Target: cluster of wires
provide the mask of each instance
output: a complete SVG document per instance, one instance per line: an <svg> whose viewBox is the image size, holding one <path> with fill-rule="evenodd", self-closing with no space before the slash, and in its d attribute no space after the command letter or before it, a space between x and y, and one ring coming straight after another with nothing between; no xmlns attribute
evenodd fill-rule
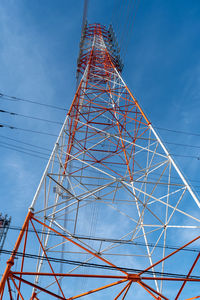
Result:
<svg viewBox="0 0 200 300"><path fill-rule="evenodd" d="M37 144L29 143L20 139L12 138L7 135L0 134L1 141L0 142L0 147L34 157L40 159L44 160L48 160L51 150L50 148L44 147ZM21 102L31 105L42 106L46 109L54 109L61 111L66 114L67 109L59 106L50 105L40 101L27 99L9 95L2 92L0 94L0 99L2 103L6 102L14 102L17 104ZM12 131L18 131L25 132L38 135L52 137L55 139L57 136L56 132L50 132L46 131L38 130L15 126L11 124L4 123L0 122L0 129L8 129ZM36 115L27 115L19 113L15 111L0 109L0 114L11 115L9 116L26 118L43 122L44 123L50 123L56 126L61 126L62 122L42 118ZM154 127L159 130L168 132L177 133L181 135L195 136L196 137L200 136L200 133L183 131L176 130L168 128L158 127ZM200 146L191 144L181 143L177 143L170 141L165 141L165 144L174 145L185 149L185 147L198 150ZM170 154L173 156L191 159L200 160L200 156L192 154L182 154L178 152ZM5 139L10 141L5 143ZM194 180L190 180L191 182Z"/></svg>
<svg viewBox="0 0 200 300"><path fill-rule="evenodd" d="M128 47L129 47L131 40L133 32L135 22L140 3L140 0L130 0L126 1L121 1L119 5L120 5L116 13L114 5L111 18L111 22L114 26L118 32L120 45L123 45L123 48L121 50L121 54L124 58ZM122 21L123 22L118 23L119 17Z"/></svg>
<svg viewBox="0 0 200 300"><path fill-rule="evenodd" d="M145 247L147 245L151 248L155 247L155 244L150 242L146 244L147 243L142 242L130 241L132 240L118 239L97 237L90 235L91 236L75 235L64 235L69 238L74 238L80 240L87 240L98 242L112 243L119 244L136 246ZM157 244L157 248L163 248L171 250L178 250L179 248L181 252L182 251L189 252L199 253L199 249L197 248L185 247L187 248L180 249L180 247L181 246L173 245L167 245L163 246L162 244ZM52 236L57 236L59 235L53 232L44 232L40 230L36 230L37 234L47 235ZM9 229L12 230L17 231L21 231L21 227L19 226L9 226ZM35 233L35 231L30 229L28 229L28 232L31 233Z"/></svg>
<svg viewBox="0 0 200 300"><path fill-rule="evenodd" d="M53 257L46 257L44 256L27 253L19 252L15 252L7 250L1 250L0 253L9 255L13 254L17 257L24 257L26 258L38 260L39 259L43 261L53 262L58 263L65 264L82 267L99 269L104 270L111 270L118 271L120 270L131 273L138 273L143 272L145 273L143 274L148 274L153 276L157 275L158 276L174 278L183 278L183 279L187 278L187 275L174 273L161 272L148 270L144 272L144 270L141 269L129 268L121 266L115 267L108 265L99 264L86 262L77 260L69 260ZM199 276L192 276L188 277L191 279L195 279L199 280L200 278Z"/></svg>

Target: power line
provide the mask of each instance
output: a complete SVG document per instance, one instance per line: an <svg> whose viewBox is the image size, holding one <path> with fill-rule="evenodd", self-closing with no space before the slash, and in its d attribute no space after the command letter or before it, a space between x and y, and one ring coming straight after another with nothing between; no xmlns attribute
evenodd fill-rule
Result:
<svg viewBox="0 0 200 300"><path fill-rule="evenodd" d="M130 268L120 266L114 267L114 266L98 264L74 260L70 260L53 257L47 257L28 253L18 252L7 250L1 250L0 253L7 254L15 254L15 256L20 257L24 257L32 259L39 259L43 261L47 261L66 264L80 266L82 267L103 269L119 271L119 269L124 271L127 272L135 273L139 273L145 270L140 269ZM153 275L155 274L159 276L164 276L174 278L183 278L183 279L187 277L187 275L183 274L171 273L155 271L148 270L144 272L145 275L145 273ZM200 279L200 277L198 276L191 276L188 278L195 279Z"/></svg>
<svg viewBox="0 0 200 300"><path fill-rule="evenodd" d="M1 91L0 93L0 98L4 100L13 101L18 102L16 101L21 101L29 103L38 105L51 108L60 110L64 111L68 111L68 110L62 107L57 106L48 104L41 102L33 100L31 100L24 98L20 98L15 96L11 96L3 93Z"/></svg>
<svg viewBox="0 0 200 300"><path fill-rule="evenodd" d="M51 151L51 150L45 147L40 146L33 144L25 142L24 142L21 140L16 139L12 138L2 135L0 135L1 138L3 138L17 142L21 144L27 145L33 147L45 150Z"/></svg>
<svg viewBox="0 0 200 300"><path fill-rule="evenodd" d="M131 1L133 0L128 0L125 9L124 13L124 17L121 16L121 19L124 19L123 25L121 31L120 39L120 43L121 45L123 44L123 40L125 35L126 28L129 22L129 17L131 17L132 13L131 5L133 2L133 8L134 10L135 0Z"/></svg>
<svg viewBox="0 0 200 300"><path fill-rule="evenodd" d="M14 130L12 129L19 130L29 132L40 134L45 135L57 137L57 135L55 134L50 133L46 132L38 131L29 129L21 128L7 124L3 123L1 123L0 126L0 128L4 128L2 127L8 128Z"/></svg>
<svg viewBox="0 0 200 300"><path fill-rule="evenodd" d="M62 125L63 123L56 121L49 120L42 118L31 116L18 113L14 112L12 112L5 110L0 109L0 113L4 113L9 114L13 116L19 116L31 119L42 121L46 122L51 123Z"/></svg>
<svg viewBox="0 0 200 300"><path fill-rule="evenodd" d="M126 49L127 49L130 43L131 39L131 33L132 33L135 22L135 20L138 9L140 2L140 0L135 0L135 2L133 2L132 13L131 12L129 17L127 14L127 20L124 27L124 31L121 37L121 43L122 45L124 41L124 46L121 52L124 57L125 48ZM125 33L125 32L127 33L125 37ZM130 16L130 21L129 19ZM125 38L125 41L124 39Z"/></svg>
<svg viewBox="0 0 200 300"><path fill-rule="evenodd" d="M52 136L56 136L57 138L57 135L55 134L50 133L46 132L39 131L33 130L22 128L21 128L14 126L2 123L0 124L0 128L4 128L2 127L8 128L14 130L12 129L20 130L24 131L29 132L40 134ZM195 159L200 160L200 156L187 155L183 155L175 153L169 153L173 156L183 157L187 158L191 158Z"/></svg>
<svg viewBox="0 0 200 300"><path fill-rule="evenodd" d="M33 157L34 157L45 160L45 161L49 159L49 155L46 153L41 153L37 152L40 154L45 156L47 157L42 157L38 155L27 152L23 150L16 149L15 147L17 147L16 145L10 144L10 146L2 145L0 143L0 147L11 150L17 152L29 155ZM50 151L52 150L45 148L34 145L27 143L23 143L22 141L23 144L32 145L30 146L38 148L40 149L44 149ZM189 179L190 182L200 182L199 180L195 180ZM200 187L199 185L192 185L192 187ZM31 149L25 149L28 151L33 152L33 150ZM16 140L16 139L7 138L9 139L17 141ZM173 176L173 178L178 179L178 177ZM197 189L196 192L199 192ZM0 137L2 136L1 134ZM6 138L8 137L4 137ZM4 144L6 144L5 142ZM18 148L20 148L19 146ZM164 174L163 176L165 176Z"/></svg>
<svg viewBox="0 0 200 300"><path fill-rule="evenodd" d="M137 14L140 2L140 0L139 0L137 1L136 2L135 14L133 16L132 20L132 24L130 24L130 30L129 28L125 44L126 46L127 47L123 47L127 49L129 46L131 39L131 34L133 30L134 24L135 24L136 14Z"/></svg>
<svg viewBox="0 0 200 300"><path fill-rule="evenodd" d="M154 128L161 130L166 131L177 133L183 134L187 135L200 136L200 134L198 133L189 132L177 130L170 129L161 127L154 126Z"/></svg>
<svg viewBox="0 0 200 300"><path fill-rule="evenodd" d="M200 160L200 156L196 156L190 155L179 154L171 153L171 155L179 157L190 158L191 158L195 159Z"/></svg>
<svg viewBox="0 0 200 300"><path fill-rule="evenodd" d="M38 158L48 160L48 158L46 157L42 157L28 152L16 149L6 146L0 144L0 147L5 148L11 150L13 150L17 152L25 154Z"/></svg>
<svg viewBox="0 0 200 300"><path fill-rule="evenodd" d="M53 136L58 136L55 134L49 133L47 132L37 131L29 129L21 128L14 126L2 123L1 122L0 127L5 127L11 129L16 129L31 132L41 134ZM193 145L187 144L177 143L166 141L164 141L165 144L169 144L179 146L195 148L200 149L200 146ZM199 160L200 158L199 156L182 155L180 154L175 153L171 153L171 155L178 156L182 157L195 158ZM163 127L163 130L167 130L169 129L164 129ZM63 123L58 123L61 124ZM169 130L172 131L174 130ZM184 133L186 132L181 132ZM193 134L196 135L198 134ZM157 126L156 128L158 128ZM200 137L200 134L199 135Z"/></svg>
<svg viewBox="0 0 200 300"><path fill-rule="evenodd" d="M138 246L142 246L146 247L147 245L152 248L155 247L155 244L150 242L148 242L148 244L141 242L137 242L129 240L116 239L110 238L101 238L89 236L72 235L62 234L63 235L69 238L74 238L80 240L90 240L100 242L106 242L118 244L133 245ZM164 246L160 244L157 245L158 248L163 248L173 250L177 250L181 247L180 246L170 245L166 245ZM54 236L58 236L58 234L53 232L44 232L40 230L37 230L36 232L39 234ZM194 252L195 252L199 253L199 249L197 248L184 248L179 251ZM19 226L10 226L9 229L19 231L21 231L22 228ZM31 233L35 233L35 232L34 230L30 229L26 230Z"/></svg>
<svg viewBox="0 0 200 300"><path fill-rule="evenodd" d="M4 145L11 147L16 147L17 149L26 150L24 151L29 151L40 154L44 155L48 155L49 157L50 153L45 153L35 150L19 146L4 142L0 142L1 143ZM44 150L50 152L52 151L49 150Z"/></svg>
<svg viewBox="0 0 200 300"><path fill-rule="evenodd" d="M174 146L188 147L200 149L200 146L193 145L180 143L176 143L172 142L164 141L165 144L176 145Z"/></svg>
<svg viewBox="0 0 200 300"><path fill-rule="evenodd" d="M119 26L120 23L121 25L121 22L118 22L119 18L122 19L120 15L121 14L122 16L125 11L126 6L124 5L123 5L125 1L120 1L120 5L119 3L118 9L116 9L115 4L117 3L113 2L114 6L112 10L111 19L111 23L118 29L119 33L121 30Z"/></svg>
<svg viewBox="0 0 200 300"><path fill-rule="evenodd" d="M10 96L1 92L0 93L0 99L3 99L11 101L22 101L35 104L37 105L41 105L47 107L53 108L64 111L68 111L68 110L62 107L60 107L43 103L38 101L29 100L24 98L20 98L15 96ZM153 127L160 130L167 131L177 133L183 134L187 135L200 136L200 133L196 133L184 131L171 129L170 128L166 128L155 126ZM53 122L52 120L51 122Z"/></svg>
<svg viewBox="0 0 200 300"><path fill-rule="evenodd" d="M130 1L127 5L127 13L125 17L125 20L121 35L120 42L122 46L124 43L124 39L126 40L128 35L129 35L130 30L130 26L129 26L132 20L133 23L134 19L135 11L135 5L137 8L137 0L133 0L135 1ZM123 49L126 49L126 47L123 47ZM132 7L130 6L133 5Z"/></svg>
<svg viewBox="0 0 200 300"><path fill-rule="evenodd" d="M29 131L35 133L44 134L54 136L58 136L55 134L51 134L47 132L44 132L27 129L22 128L18 128L18 127L6 124L0 124L0 127L6 127L12 129L17 129L25 131ZM14 115L16 115L23 116L28 118L35 119L39 120L54 123L58 123L56 124L62 125L63 123L55 121L53 121L35 117L27 116L20 114L12 112L7 111L3 111L4 112ZM163 142L166 144L167 144L184 147L189 147L193 148L200 149L200 146L187 144L181 143L177 143L166 141ZM195 158L200 159L200 157L196 156L188 156L190 155L183 156L179 154L174 154L172 155L178 156ZM166 129L162 128L162 130L172 131L174 131L170 129ZM188 134L190 133L186 133L181 131L181 133ZM155 128L160 129L159 127L155 127ZM198 134L193 133L195 134L192 135L198 135ZM2 110L0 110L0 112L2 112ZM175 132L177 132L176 130ZM192 134L191 132L190 134ZM199 133L199 137L200 135Z"/></svg>
<svg viewBox="0 0 200 300"><path fill-rule="evenodd" d="M2 135L0 135L0 138L4 138L9 140L14 141L18 143L30 146L36 148L44 150L51 152L53 150L45 147L42 147L37 145L25 142L24 141L12 138ZM18 150L18 149L6 147L2 145L0 146L2 147L19 152L22 152ZM199 180L195 180L191 179L188 181L193 182L200 182ZM36 157L41 158L46 160L48 158L43 158L39 156L33 155ZM8 146L14 147L17 145L11 144ZM200 187L199 185L193 185L193 187ZM173 176L173 178L178 179L180 178ZM27 149L26 150L30 151L33 149ZM30 155L29 153L23 152L24 153ZM198 147L199 149L199 146L195 146L193 147ZM176 143L171 143L174 144L176 145ZM164 173L163 176L165 176ZM183 145L182 143L181 145ZM45 155L47 155L46 153ZM43 154L44 156L44 153Z"/></svg>
<svg viewBox="0 0 200 300"><path fill-rule="evenodd" d="M3 127L11 129L15 129L24 131L29 132L36 133L44 135L54 136L58 137L56 136L58 135L45 132L32 130L11 126L7 124L0 124L0 128ZM9 147L7 146L1 145L0 147L2 147L11 150L21 153L33 156L34 157L47 160L47 157L43 157L30 153L14 148L16 146L14 145L9 145ZM33 147L39 148L45 150L51 151L51 150L46 148L27 143L1 135L0 136L1 137L19 142L20 142L23 144L29 145ZM171 154L171 155L188 158L192 158L195 159L200 160L200 157L198 156L187 155L175 154ZM192 182L200 182L199 180L190 179L189 181ZM189 146L193 147L194 145L181 144L185 146ZM49 159L49 157L46 153L42 153L42 155L48 156ZM169 143L172 144L176 145L176 143ZM194 147L197 147L199 148L199 146L194 146ZM196 186L194 187L198 187L200 186ZM29 152L29 149L25 149L28 150ZM175 176L174 178L176 178Z"/></svg>

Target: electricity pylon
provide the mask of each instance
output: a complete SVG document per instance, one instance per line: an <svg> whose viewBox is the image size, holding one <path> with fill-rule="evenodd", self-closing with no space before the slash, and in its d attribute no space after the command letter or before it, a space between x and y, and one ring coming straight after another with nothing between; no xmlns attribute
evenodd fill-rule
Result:
<svg viewBox="0 0 200 300"><path fill-rule="evenodd" d="M1 299L13 299L13 290L19 299L75 299L79 298L94 299L176 299L180 297L196 297L200 278L195 272L199 263L199 252L188 246L198 244L200 223L199 212L200 203L137 101L132 94L120 75L123 67L119 54L119 50L112 27L107 28L99 24L85 25L82 34L78 67L79 85L45 170L2 278L0 289ZM19 254L18 271L13 266Z"/></svg>

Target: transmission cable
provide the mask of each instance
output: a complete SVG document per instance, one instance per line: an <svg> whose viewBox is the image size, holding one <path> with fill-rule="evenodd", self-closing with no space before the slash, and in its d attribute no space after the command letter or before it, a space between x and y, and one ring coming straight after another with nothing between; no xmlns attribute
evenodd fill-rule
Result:
<svg viewBox="0 0 200 300"><path fill-rule="evenodd" d="M127 36L130 29L129 26L130 18L132 21L132 14L133 16L133 20L134 18L134 11L136 3L137 5L137 0L133 0L135 1L129 1L129 3L127 5L127 10L125 18L125 22L124 22L120 38L120 44L123 45L124 43L124 38L126 39ZM131 9L131 5L133 2L133 6ZM127 33L126 35L124 34Z"/></svg>
<svg viewBox="0 0 200 300"><path fill-rule="evenodd" d="M27 145L36 148L44 150L51 152L53 150L48 148L35 145L30 143L24 142L20 140L12 138L2 135L0 135L0 138L4 138L9 140L17 142L17 143ZM15 148L15 146L17 145L13 144L8 145L14 148L7 147L3 145L1 145L1 147L18 152L21 152L25 154L31 155L30 154L23 151L23 152ZM44 158L36 155L33 155L34 157L47 160L48 157L49 159L49 155L43 153L43 155L44 155L48 156ZM189 179L190 182L200 182L199 180L197 180ZM192 185L192 187L200 187L199 185ZM179 179L179 177L177 177L173 176L174 179ZM27 149L27 151L31 151L33 149ZM165 176L163 173L163 177ZM0 143L2 143L1 140ZM197 192L199 191L197 190L196 190Z"/></svg>
<svg viewBox="0 0 200 300"><path fill-rule="evenodd" d="M3 123L0 123L0 128L4 128L3 127L11 129L15 129L19 130L26 131L34 133L42 134L52 136L54 136L58 137L56 136L58 135L47 132L37 131L29 129L21 128L7 124ZM178 146L185 146L195 148L200 148L200 146L185 144L169 142L166 142L164 141L165 144L172 144ZM200 160L200 157L198 156L187 155L183 155L175 153L171 153L171 155L183 157L194 158ZM200 134L199 135L200 137Z"/></svg>
<svg viewBox="0 0 200 300"><path fill-rule="evenodd" d="M42 121L56 124L62 125L63 123L56 121L49 120L42 118L31 116L18 113L5 110L0 109L0 113L4 113L9 114L13 116L19 116L31 119Z"/></svg>
<svg viewBox="0 0 200 300"><path fill-rule="evenodd" d="M164 144L168 144L178 146L184 147L188 147L193 148L200 149L200 146L196 145L193 145L181 143L177 143L166 141L164 141ZM24 130L23 128L19 128L12 126L4 124L2 124L2 126L1 125L0 123L0 127L10 127L8 128L13 129L17 129ZM50 133L44 133L40 131L35 132L34 130L35 133L46 134L48 135ZM55 123L53 122L55 121L53 121L42 119L42 121L46 121ZM57 123L60 124L64 124L60 122L55 122ZM9 138L4 136L4 138L8 138L9 140ZM54 135L52 136L56 136L58 135ZM196 156L193 158L197 158ZM173 154L176 155L178 154ZM0 111L1 113L1 109Z"/></svg>
<svg viewBox="0 0 200 300"><path fill-rule="evenodd" d="M22 128L21 128L14 126L2 123L0 124L0 128L4 128L2 127L8 128L13 130L16 129L14 130L19 130L29 132L45 135L57 137L57 135L55 134L50 133L46 132L39 131L33 130ZM173 156L183 157L187 158L191 158L195 159L200 160L200 156L189 155L185 155L174 153L169 153Z"/></svg>
<svg viewBox="0 0 200 300"><path fill-rule="evenodd" d="M44 150L48 152L48 153L41 152L36 150L31 149L19 146L4 142L0 142L1 143L4 145L11 147L14 147L21 150L29 151L40 154L45 155L51 156L50 155L51 151L49 150Z"/></svg>
<svg viewBox="0 0 200 300"><path fill-rule="evenodd" d="M120 33L119 23L120 25L121 23L117 21L120 19L122 19L122 15L123 15L125 11L125 7L127 6L123 5L126 2L124 1L120 1L120 5L116 7L118 7L117 11L115 5L112 10L111 18L111 22Z"/></svg>
<svg viewBox="0 0 200 300"><path fill-rule="evenodd" d="M184 147L188 147L193 148L200 149L200 146L196 145L187 144L181 143L177 143L168 141L164 141L164 144L168 144L178 146ZM14 128L15 127L8 125L10 126L7 126L5 123L4 126L1 126L0 124L0 127L8 127L11 129L17 129L16 127ZM46 121L60 124L64 124L60 122L55 122L50 120L41 119L42 121ZM16 114L14 113L8 112L11 114ZM38 133L42 133L42 132L36 132ZM43 133L44 134L49 134L47 133ZM8 138L6 137L4 136L4 138ZM0 112L2 111L1 109ZM52 135L55 136L57 135ZM27 117L29 117L28 115ZM32 118L31 116L30 118ZM20 129L22 129L21 127Z"/></svg>
<svg viewBox="0 0 200 300"><path fill-rule="evenodd" d="M154 126L154 128L158 129L159 130L167 131L177 133L183 134L196 136L200 136L200 133L196 133L183 131L177 130L166 128Z"/></svg>
<svg viewBox="0 0 200 300"><path fill-rule="evenodd" d="M57 137L58 135L51 133L39 131L28 129L18 127L3 123L0 123L0 128L8 128L14 130L12 129L19 130L29 132L40 134L45 135Z"/></svg>
<svg viewBox="0 0 200 300"><path fill-rule="evenodd" d="M124 46L122 49L121 54L123 56L125 56L125 48L126 50L129 46L131 39L131 34L133 30L133 27L135 23L135 20L138 9L139 8L140 0L135 0L134 4L133 5L132 14L130 14L130 18L132 15L132 19L131 17L129 21L129 17L127 17L126 27L127 27L126 31L124 26L124 31L122 36L121 37L121 44L125 45ZM127 32L126 36L125 33L125 32ZM125 41L124 39L125 36Z"/></svg>
<svg viewBox="0 0 200 300"><path fill-rule="evenodd" d="M33 144L25 142L21 140L15 138L11 138L7 136L1 135L0 134L0 138L4 138L9 140L14 141L21 144L27 145L32 147L37 148L44 150L51 151L51 150L45 147L40 146Z"/></svg>
<svg viewBox="0 0 200 300"><path fill-rule="evenodd" d="M23 101L40 105L57 109L65 111L67 111L69 110L61 107L60 107L43 103L41 102L29 100L24 98L20 98L15 96L10 96L6 94L0 93L0 100L1 98L3 99L13 101ZM187 132L187 131L176 130L168 128L158 127L160 126L155 126L153 127L160 130L167 131L177 133L183 134L196 136L200 136L200 133Z"/></svg>
<svg viewBox="0 0 200 300"><path fill-rule="evenodd" d="M48 157L42 157L28 152L16 149L6 146L0 144L1 149L2 148L5 148L11 150L21 153L29 155L33 157L39 158L45 160L43 159L48 160L49 159L49 155Z"/></svg>
<svg viewBox="0 0 200 300"><path fill-rule="evenodd" d="M48 261L58 263L62 263L72 265L80 266L89 268L95 268L108 270L112 270L119 271L121 270L126 272L137 273L143 272L148 274L161 276L165 277L166 276L172 278L180 278L184 279L188 276L184 274L170 273L165 272L153 271L149 270L145 271L141 269L130 268L119 266L116 267L108 265L99 264L80 261L74 260L70 260L53 257L47 257L40 255L33 254L20 252L17 251L3 250L4 249L0 250L0 253L5 254L13 254L18 257L24 257L32 259L39 259L43 261ZM200 277L198 276L191 276L188 278L193 279L200 279Z"/></svg>
<svg viewBox="0 0 200 300"><path fill-rule="evenodd" d="M130 24L130 30L129 28L128 32L125 43L123 43L127 46L123 48L125 49L125 48L127 49L129 47L131 39L131 36L135 22L136 17L138 10L140 2L140 0L138 0L136 4L135 13L133 16L132 20L132 24Z"/></svg>
<svg viewBox="0 0 200 300"><path fill-rule="evenodd" d="M38 105L51 108L60 110L64 111L68 111L68 110L62 107L57 106L48 104L42 102L31 100L29 100L25 98L20 98L15 96L11 96L3 93L1 91L0 94L0 99L11 101L16 101L14 102L21 101L29 103Z"/></svg>
<svg viewBox="0 0 200 300"><path fill-rule="evenodd" d="M147 244L149 247L155 247L155 244L150 242L146 243L142 242L137 242L129 240L116 239L110 238L101 238L92 236L88 236L74 235L76 234L70 235L63 234L61 235L65 236L69 238L72 238L80 240L88 240L100 242L113 243L126 245L141 246L146 247ZM167 245L163 246L162 244L157 244L158 249L159 248L163 248L171 250L177 250L181 247L179 246L171 245ZM59 236L57 233L53 232L45 232L41 230L36 230L37 233L40 234L52 236ZM180 251L192 252L199 253L200 250L197 248L182 248L184 249L180 249ZM19 226L10 226L9 229L16 231L20 231L23 229ZM27 232L31 233L35 233L36 232L32 229L28 229Z"/></svg>

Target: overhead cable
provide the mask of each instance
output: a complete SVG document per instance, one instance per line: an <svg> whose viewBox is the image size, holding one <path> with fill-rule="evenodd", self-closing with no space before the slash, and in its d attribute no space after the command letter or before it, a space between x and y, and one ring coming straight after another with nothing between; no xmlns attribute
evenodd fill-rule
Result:
<svg viewBox="0 0 200 300"><path fill-rule="evenodd" d="M200 136L200 133L187 132L185 131L177 130L166 128L155 126L153 127L159 130L167 131L177 133L183 134L187 135Z"/></svg>
<svg viewBox="0 0 200 300"><path fill-rule="evenodd" d="M5 110L0 109L0 113L4 113L9 114L15 116L19 116L31 119L42 121L61 125L64 123L61 122L49 120L42 118L31 116L18 113Z"/></svg>
<svg viewBox="0 0 200 300"><path fill-rule="evenodd" d="M2 127L8 128L13 130L13 129L29 132L45 135L54 136L58 137L56 136L58 135L50 133L46 132L39 131L33 130L22 128L21 128L14 126L2 123L0 123L0 128L4 128ZM187 158L191 158L195 159L200 160L200 156L189 155L185 155L174 153L169 153L173 156L183 157Z"/></svg>
<svg viewBox="0 0 200 300"><path fill-rule="evenodd" d="M27 99L26 98L22 98L14 96L12 96L5 94L2 92L0 92L0 99L8 100L9 101L13 101L18 102L16 101L21 101L29 103L38 105L51 108L64 111L68 111L68 109L65 109L65 108L53 105L47 104L43 102L36 101Z"/></svg>
<svg viewBox="0 0 200 300"><path fill-rule="evenodd" d="M4 138L9 140L14 141L21 144L27 145L32 147L41 149L49 151L51 151L51 150L45 147L39 146L35 144L28 143L21 140L15 138L11 138L7 136L1 135L0 134L0 138Z"/></svg>
<svg viewBox="0 0 200 300"><path fill-rule="evenodd" d="M112 243L119 244L137 246L142 246L146 247L147 245L152 248L155 247L155 244L150 242L146 243L129 240L118 239L98 237L91 236L75 235L69 235L63 234L61 235L65 236L69 238L72 238L80 240L90 240L100 242ZM172 245L168 245L166 244L165 246L161 244L157 244L158 249L159 248L163 248L173 250L177 250L181 247L180 246ZM37 233L40 234L52 236L58 236L58 234L54 232L45 232L41 230L36 230ZM199 249L197 248L182 248L184 249L180 249L180 251L193 252L198 252L199 254ZM23 229L19 226L10 226L9 229L19 231L20 231ZM31 233L35 233L35 231L34 230L29 228L27 231Z"/></svg>
<svg viewBox="0 0 200 300"><path fill-rule="evenodd" d="M0 128L4 128L2 127L6 128L18 130L29 132L40 134L45 135L57 137L57 135L52 133L45 132L33 130L29 129L21 128L11 125L3 123L0 123Z"/></svg>
<svg viewBox="0 0 200 300"><path fill-rule="evenodd" d="M10 96L1 92L0 93L0 99L2 98L6 100L15 101L24 101L26 102L35 104L44 106L53 108L64 111L68 111L69 110L61 107L60 107L43 103L38 101L34 101L23 98L21 98L14 96ZM189 132L185 131L178 130L167 128L156 126L153 127L160 130L167 131L177 133L183 134L187 135L200 136L200 133Z"/></svg>
<svg viewBox="0 0 200 300"><path fill-rule="evenodd" d="M145 273L150 274L155 276L156 275L165 277L178 278L184 278L182 279L188 278L185 274L169 273L165 272L153 271L149 270L145 271L142 269L129 268L125 267L117 266L117 267L109 265L105 265L74 260L64 259L53 257L46 257L41 255L37 255L33 254L20 252L16 251L5 250L1 249L0 253L7 254L15 254L15 256L20 257L24 257L32 259L39 259L43 261L53 262L58 263L62 263L71 265L75 265L80 267L86 267L102 269L113 270L117 271L121 270L126 272L137 273L143 272L145 275ZM200 277L198 276L190 276L189 278L191 279L200 279ZM84 278L84 273L83 276Z"/></svg>
<svg viewBox="0 0 200 300"><path fill-rule="evenodd" d="M33 157L39 158L45 160L43 159L48 160L49 159L49 155L48 157L42 157L28 152L17 149L11 147L5 146L0 144L0 148L1 147L11 150L25 154L29 155Z"/></svg>

